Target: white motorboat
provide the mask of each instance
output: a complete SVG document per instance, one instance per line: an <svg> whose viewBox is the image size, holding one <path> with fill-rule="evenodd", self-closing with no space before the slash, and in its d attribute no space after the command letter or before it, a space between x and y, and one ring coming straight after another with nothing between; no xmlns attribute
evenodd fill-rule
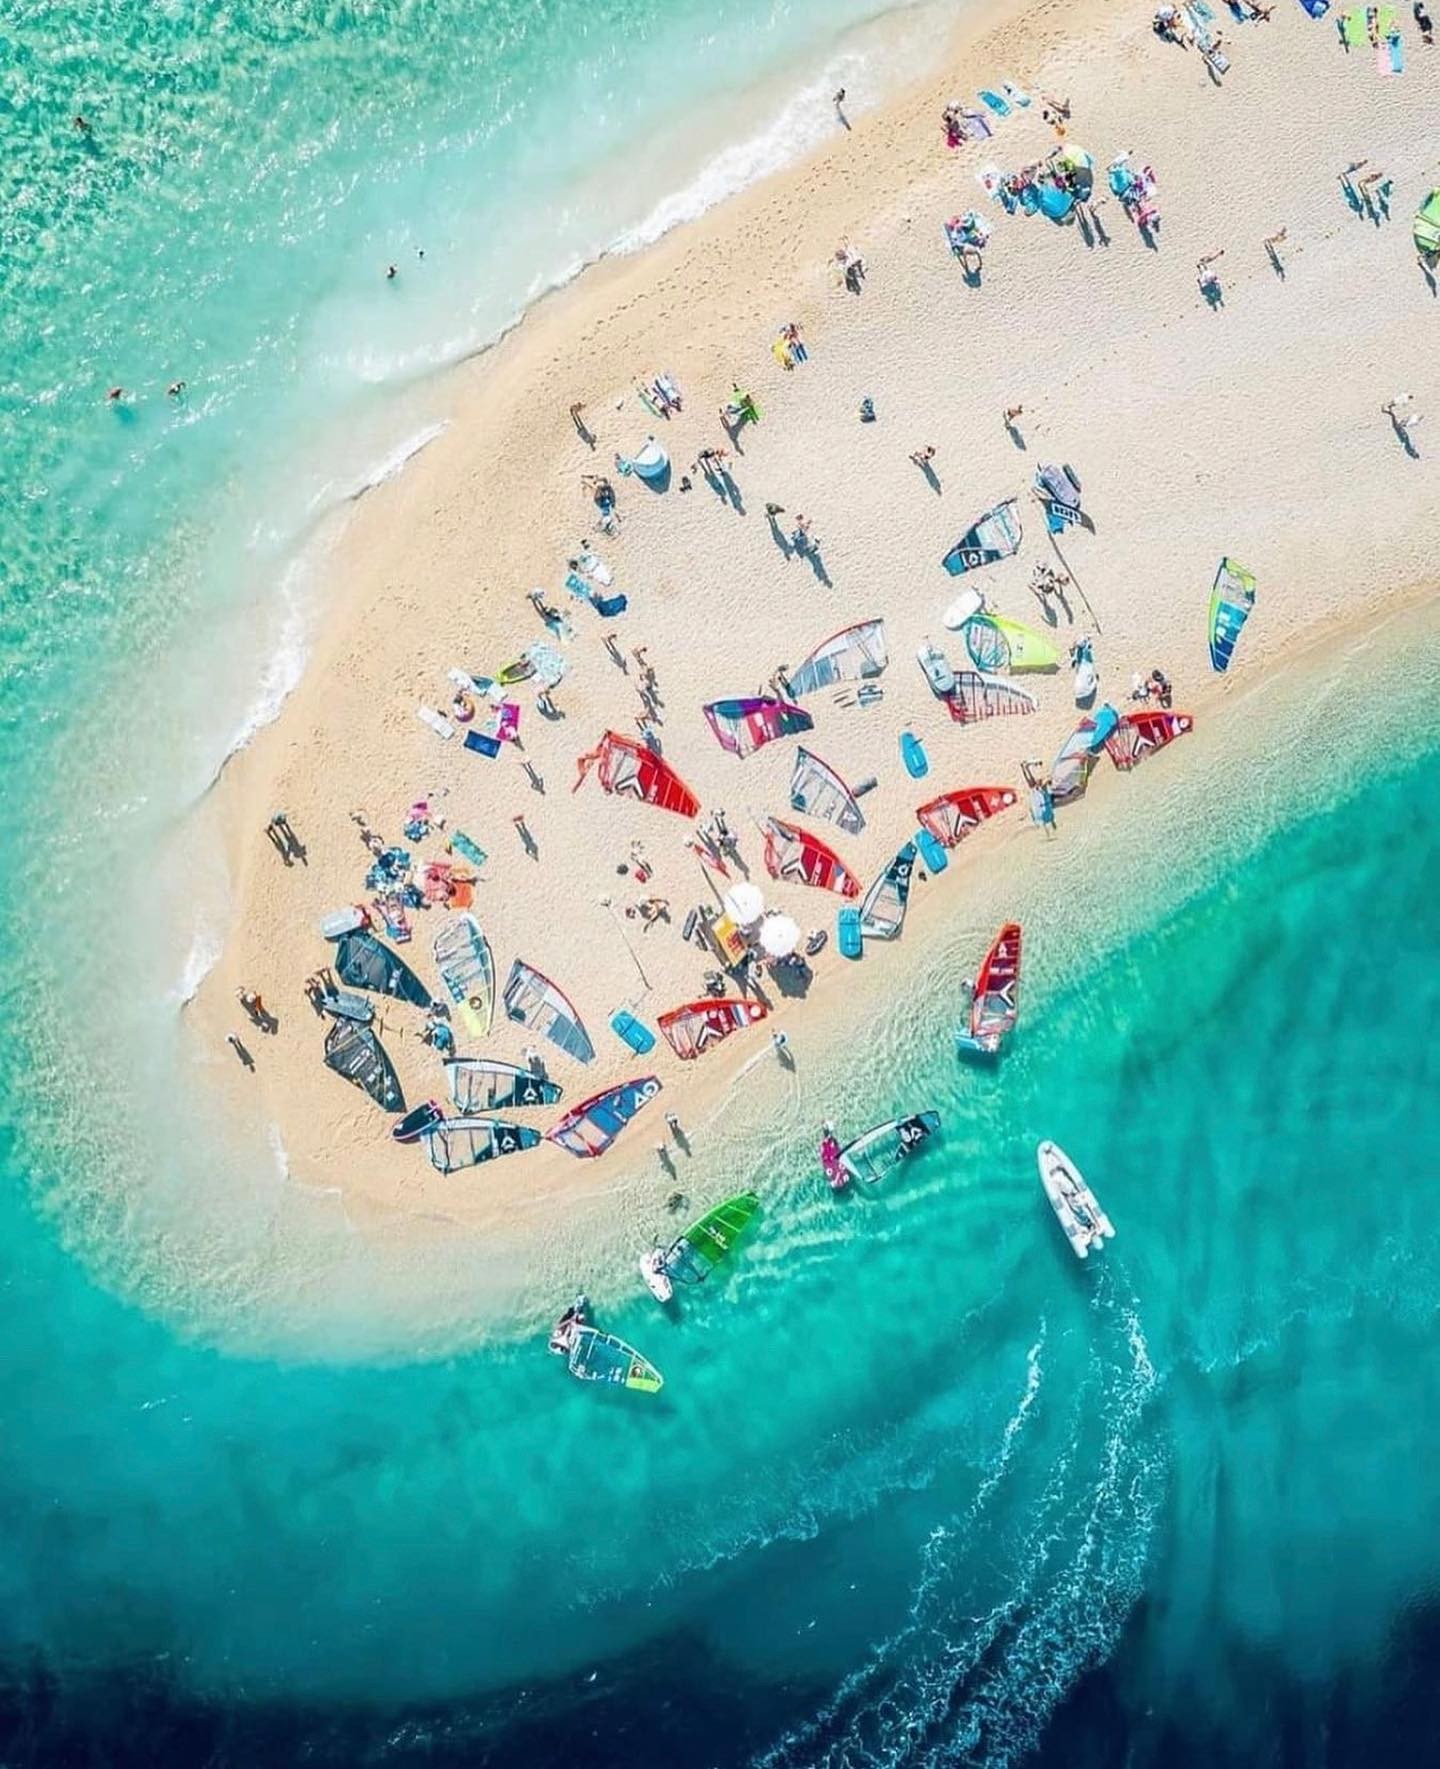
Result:
<svg viewBox="0 0 1440 1769"><path fill-rule="evenodd" d="M1054 1142L1042 1141L1037 1147L1037 1159L1042 1185L1076 1256L1085 1260L1092 1248L1103 1246L1104 1240L1114 1237L1114 1227L1070 1158Z"/></svg>

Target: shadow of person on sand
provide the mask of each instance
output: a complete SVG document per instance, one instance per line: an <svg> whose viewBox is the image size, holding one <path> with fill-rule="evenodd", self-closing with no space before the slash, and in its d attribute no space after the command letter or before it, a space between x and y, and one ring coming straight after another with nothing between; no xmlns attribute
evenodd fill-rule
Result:
<svg viewBox="0 0 1440 1769"><path fill-rule="evenodd" d="M804 549L802 556L810 565L815 576L823 587L832 588L833 584L817 546L812 543Z"/></svg>
<svg viewBox="0 0 1440 1769"><path fill-rule="evenodd" d="M772 510L766 511L771 539L787 561L791 558L793 549L787 536L778 521L776 512Z"/></svg>

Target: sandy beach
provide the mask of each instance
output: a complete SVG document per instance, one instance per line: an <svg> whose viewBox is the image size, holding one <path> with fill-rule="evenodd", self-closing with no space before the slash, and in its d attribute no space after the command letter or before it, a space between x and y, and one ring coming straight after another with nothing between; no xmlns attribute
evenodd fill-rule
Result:
<svg viewBox="0 0 1440 1769"><path fill-rule="evenodd" d="M1064 808L1050 845L1019 808L978 831L918 893L903 937L848 963L834 948L836 896L766 875L760 821L772 814L812 826L868 885L915 827L915 806L949 787L1020 784L1021 758L1050 758L1077 718L1069 668L1022 679L1040 705L1029 717L953 724L914 661L927 636L965 662L941 611L972 583L1002 615L1045 628L1029 579L1038 560L1069 571L1077 588L1051 636L1061 649L1088 633L1101 671L1100 696L1125 711L1133 673L1163 667L1183 708L1219 746L1257 673L1283 670L1319 636L1424 593L1431 579L1436 476L1423 421L1408 452L1380 407L1406 391L1427 418L1440 395L1431 338L1440 308L1410 244L1410 217L1436 181L1427 122L1440 86L1440 57L1408 34L1410 68L1398 79L1286 0L1267 23L1223 23L1228 73L1154 34L1148 8L1018 6L962 25L931 79L837 130L831 147L634 256L600 263L450 378L450 427L401 474L358 503L337 549L306 676L277 719L227 770L218 793L233 891L230 938L190 1014L198 1059L243 1135L275 1126L297 1179L344 1189L353 1222L463 1222L520 1248L573 1229L579 1199L609 1211L618 1174L633 1176L650 1209L673 1183L655 1153L667 1113L703 1125L738 1063L783 1028L794 1052L801 1113L839 1116L844 1102L805 1088L811 1050L862 1035L868 1012L925 973L930 930L958 912L998 853L1063 885L1065 845L1076 825L1131 784L1102 761L1086 799ZM390 1139L388 1117L322 1063L323 1028L302 987L331 954L317 927L325 913L361 899L369 859L351 812L423 863L445 855L446 828L416 845L400 835L407 807L420 798L486 850L473 902L502 983L517 956L551 977L575 1003L597 1050L584 1066L505 1018L460 1051L517 1062L538 1043L569 1105L631 1076L656 1074L665 1089L601 1161L581 1161L551 1146L448 1177ZM714 961L680 936L688 912L726 887L685 844L693 822L576 782L576 760L610 731L638 737L640 647L657 677L662 753L711 814L722 809L766 903L831 934L802 1000L776 994L772 1016L695 1062L629 1052L607 1023L623 1007L645 1022L697 996ZM743 760L722 751L700 713L704 702L755 694L841 627L882 617L890 653L878 705L839 705L829 689L804 700L815 726L801 740L850 780L876 779L855 837L788 811L793 736ZM415 712L450 705L450 669L492 674L548 633L526 595L537 587L573 628L550 718L520 683L520 742L491 759L439 738ZM976 182L981 168L1020 169L1057 146L1040 94L1068 101L1067 143L1088 149L1099 173L1093 230L1001 209ZM1229 676L1214 675L1207 650L1209 585L1224 554L1256 574L1259 596ZM1017 555L959 580L940 559L984 510L1016 497L1025 534ZM418 1010L382 1002L380 1034L412 1104L444 1092ZM1033 96L981 141L946 147L941 109L1009 79ZM1093 526L1050 539L1029 486L1038 463L1072 464ZM1104 187L1104 167L1125 150L1156 171L1161 222L1150 244ZM566 563L585 536L629 605L608 622L565 591ZM941 224L974 208L992 229L979 278L966 280ZM663 493L614 470L653 434L674 464ZM415 911L405 956L434 990L433 941L449 912ZM1339 174L1362 158L1392 182L1357 212ZM617 531L601 535L582 474L608 475L619 499ZM280 806L306 849L305 864L282 865L263 828ZM633 390L663 373L680 386L682 410L657 419ZM762 414L728 441L717 411L738 382ZM269 1038L250 1031L234 997L256 989L281 1022ZM926 744L929 776L907 778L897 740L909 728ZM690 463L717 446L730 450L724 497ZM771 345L794 322L807 359L786 370ZM843 243L866 267L858 294L845 288L834 258ZM803 512L817 545L810 557L780 543ZM1146 765L1181 777L1192 763L1182 742ZM1209 300L1197 284L1197 260L1223 250ZM669 906L654 926L624 912L651 895ZM244 1073L223 1041L242 1035L257 1064ZM654 877L620 874L638 841ZM587 447L568 415L577 400L595 444ZM513 1116L546 1128L556 1109ZM910 456L934 448L930 477Z"/></svg>

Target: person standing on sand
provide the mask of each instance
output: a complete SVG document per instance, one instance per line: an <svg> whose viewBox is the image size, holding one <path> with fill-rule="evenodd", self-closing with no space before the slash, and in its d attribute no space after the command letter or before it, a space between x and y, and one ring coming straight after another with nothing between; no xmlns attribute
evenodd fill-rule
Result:
<svg viewBox="0 0 1440 1769"><path fill-rule="evenodd" d="M936 448L932 445L928 445L911 452L909 459L923 471L928 469L936 454Z"/></svg>
<svg viewBox="0 0 1440 1769"><path fill-rule="evenodd" d="M1397 433L1403 441L1408 441L1409 430L1423 419L1419 412L1405 410L1407 406L1411 405L1415 398L1414 392L1406 392L1396 396L1381 407L1382 413L1388 417Z"/></svg>
<svg viewBox="0 0 1440 1769"><path fill-rule="evenodd" d="M1428 46L1434 46L1434 29L1432 20L1424 4L1424 0L1414 0L1412 11L1415 22L1421 34L1422 42Z"/></svg>

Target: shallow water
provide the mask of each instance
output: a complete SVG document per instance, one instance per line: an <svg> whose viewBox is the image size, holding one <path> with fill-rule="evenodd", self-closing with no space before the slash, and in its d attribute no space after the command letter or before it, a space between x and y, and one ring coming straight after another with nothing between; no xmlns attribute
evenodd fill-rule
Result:
<svg viewBox="0 0 1440 1769"><path fill-rule="evenodd" d="M5 1187L3 1385L14 1409L0 1492L10 1525L0 1566L4 1639L102 1702L137 1683L183 1736L262 1736L281 1759L328 1738L338 1756L468 1761L484 1739L502 1761L632 1762L638 1735L684 1749L688 1715L704 1714L703 1761L781 1766L1010 1762L1082 1723L1096 1675L1112 1678L1103 1715L1158 1761L1200 1687L1218 1761L1272 1761L1260 1696L1309 1688L1292 1719L1304 1739L1340 1683L1362 1719L1393 1622L1426 1602L1437 1575L1433 1335L1440 1243L1424 1155L1440 1128L1431 1024L1440 1001L1440 922L1432 887L1440 818L1426 789L1438 736L1422 680L1375 715L1391 758L1378 768L1313 688L1267 715L1292 757L1221 790L1238 835L1170 847L1192 793L1209 815L1210 769L1177 800L1160 758L1125 785L1148 794L1169 893L1126 899L1124 869L1075 874L1079 944L1034 922L1024 1032L997 1069L956 1068L945 991L889 1013L851 1085L855 1113L935 1103L946 1117L943 1144L890 1184L838 1201L817 1180L807 1128L780 1123L757 1179L768 1207L742 1257L668 1319L638 1292L605 1315L665 1370L666 1390L652 1402L571 1384L535 1341L411 1367L303 1367L206 1351L112 1298L59 1250L21 1172ZM1045 1134L1067 1146L1091 1176L1120 1232L1104 1259L1072 1260L1038 1193L1032 1147ZM1276 777L1294 787L1294 815L1273 820Z"/></svg>
<svg viewBox="0 0 1440 1769"><path fill-rule="evenodd" d="M178 8L57 10L9 27L6 88L22 147L8 158L3 454L20 499L7 501L0 716L12 864L1 913L0 1384L0 1724L7 1762L446 1762L841 1766L1048 1762L1134 1763L1419 1761L1435 1734L1426 1659L1437 1558L1434 1149L1438 1106L1434 622L1399 628L1244 702L1244 672L1211 747L1153 761L1123 785L1136 814L1122 831L1085 805L1016 899L1028 936L1024 1030L998 1068L958 1069L949 1049L953 977L985 941L961 897L921 990L892 1004L835 1088L858 1123L931 1103L945 1114L942 1145L873 1194L835 1200L813 1173L814 1098L778 1089L767 1133L700 1158L691 1189L757 1183L767 1207L741 1258L667 1319L633 1286L595 1272L606 1323L639 1343L668 1378L656 1401L582 1390L533 1340L461 1354L463 1321L423 1311L326 1197L296 1198L278 1152L214 1150L179 1008L213 953L217 884L181 845L185 813L234 735L302 654L305 586L275 584L305 510L364 478L434 420L423 386L396 405L394 384L495 329L536 286L653 213L663 188L612 214L559 200L582 165L686 114L676 64L738 94L759 75L829 89L828 30L870 10L555 4L538 7L247 6L200 36ZM1038 1193L1032 1146L1055 1136L1087 1170L1120 1232L1094 1269L1073 1262ZM241 638L255 659L217 704L206 650ZM463 1250L453 1293L486 1281L483 1250ZM546 206L562 220L538 243L517 216ZM480 285L454 267L502 236ZM126 413L102 407L113 378L144 393ZM93 146L66 131L77 106L94 122ZM360 452L331 447L337 409Z"/></svg>

